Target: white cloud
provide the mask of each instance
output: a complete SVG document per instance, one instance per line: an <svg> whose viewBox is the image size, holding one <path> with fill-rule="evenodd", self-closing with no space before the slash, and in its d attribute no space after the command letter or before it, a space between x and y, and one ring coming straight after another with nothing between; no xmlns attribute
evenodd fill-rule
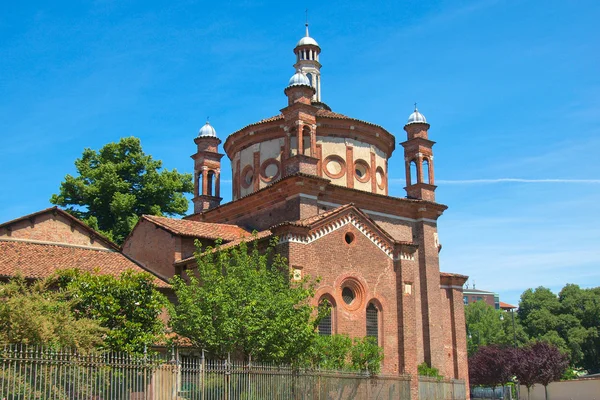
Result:
<svg viewBox="0 0 600 400"><path fill-rule="evenodd" d="M535 179L513 178L495 178L491 179L476 179L440 180L435 180L436 184L457 185L487 184L506 183L561 183L584 184L600 184L600 179ZM402 179L391 179L391 183L401 183L406 182Z"/></svg>

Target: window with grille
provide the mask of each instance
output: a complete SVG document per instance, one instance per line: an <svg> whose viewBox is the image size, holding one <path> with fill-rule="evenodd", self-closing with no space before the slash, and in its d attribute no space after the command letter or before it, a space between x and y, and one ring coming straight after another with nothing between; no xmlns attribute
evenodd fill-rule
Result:
<svg viewBox="0 0 600 400"><path fill-rule="evenodd" d="M321 309L328 309L329 311L328 315L321 319L318 326L318 331L320 335L328 336L332 335L332 318L333 308L328 300L324 300L320 302L319 307Z"/></svg>
<svg viewBox="0 0 600 400"><path fill-rule="evenodd" d="M368 337L374 337L378 342L378 310L373 303L369 303L369 304L366 310L366 332Z"/></svg>
<svg viewBox="0 0 600 400"><path fill-rule="evenodd" d="M353 290L349 287L344 287L342 291L342 297L345 303L349 305L353 302L355 298L355 294Z"/></svg>

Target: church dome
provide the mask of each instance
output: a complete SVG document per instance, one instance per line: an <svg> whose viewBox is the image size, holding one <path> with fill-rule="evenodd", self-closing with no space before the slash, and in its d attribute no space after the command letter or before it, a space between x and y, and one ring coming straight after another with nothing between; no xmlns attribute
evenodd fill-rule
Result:
<svg viewBox="0 0 600 400"><path fill-rule="evenodd" d="M307 45L313 45L319 47L319 46L315 39L309 36L305 36L297 43L296 47Z"/></svg>
<svg viewBox="0 0 600 400"><path fill-rule="evenodd" d="M292 86L303 85L311 86L310 82L308 78L305 74L300 71L298 71L290 78L288 86Z"/></svg>
<svg viewBox="0 0 600 400"><path fill-rule="evenodd" d="M416 106L414 112L410 115L408 119L407 124L418 123L427 123L425 116L419 112Z"/></svg>
<svg viewBox="0 0 600 400"><path fill-rule="evenodd" d="M217 137L215 129L211 126L209 122L207 121L205 125L199 130L198 137Z"/></svg>
<svg viewBox="0 0 600 400"><path fill-rule="evenodd" d="M308 45L312 45L318 47L320 47L319 46L315 39L311 37L310 38L308 27L308 22L305 24L306 28L306 32L305 37L301 38L297 44L296 47Z"/></svg>

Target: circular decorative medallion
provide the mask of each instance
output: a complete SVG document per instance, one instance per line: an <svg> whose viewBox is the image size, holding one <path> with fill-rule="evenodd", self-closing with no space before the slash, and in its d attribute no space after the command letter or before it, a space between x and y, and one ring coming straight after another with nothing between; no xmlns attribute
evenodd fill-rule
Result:
<svg viewBox="0 0 600 400"><path fill-rule="evenodd" d="M353 311L361 308L363 304L365 294L365 290L359 281L354 278L346 278L342 283L340 288L344 307L349 310Z"/></svg>
<svg viewBox="0 0 600 400"><path fill-rule="evenodd" d="M343 158L339 156L335 155L330 155L325 158L323 162L323 170L326 175L331 178L336 179L340 178L345 175L346 169L346 164Z"/></svg>
<svg viewBox="0 0 600 400"><path fill-rule="evenodd" d="M383 167L377 167L376 172L376 179L377 185L379 188L380 189L385 189L385 173L382 168Z"/></svg>
<svg viewBox="0 0 600 400"><path fill-rule="evenodd" d="M280 174L280 165L279 161L273 158L269 158L262 163L261 168L261 172L260 177L262 181L266 182L270 182L278 178Z"/></svg>
<svg viewBox="0 0 600 400"><path fill-rule="evenodd" d="M242 176L241 182L241 186L244 188L249 188L252 184L254 180L254 172L252 166L248 165L243 169L241 176Z"/></svg>

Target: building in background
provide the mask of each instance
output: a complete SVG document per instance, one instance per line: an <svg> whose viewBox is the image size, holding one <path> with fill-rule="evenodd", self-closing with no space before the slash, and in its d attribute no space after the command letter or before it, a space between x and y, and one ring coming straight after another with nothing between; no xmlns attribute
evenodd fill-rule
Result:
<svg viewBox="0 0 600 400"><path fill-rule="evenodd" d="M463 287L463 301L465 306L469 304L473 303L477 301L482 301L498 310L503 309L501 310L507 311L516 310L518 307L507 303L501 302L499 298L499 294L494 292L476 289L474 284L472 288L469 288L466 284L464 289Z"/></svg>

